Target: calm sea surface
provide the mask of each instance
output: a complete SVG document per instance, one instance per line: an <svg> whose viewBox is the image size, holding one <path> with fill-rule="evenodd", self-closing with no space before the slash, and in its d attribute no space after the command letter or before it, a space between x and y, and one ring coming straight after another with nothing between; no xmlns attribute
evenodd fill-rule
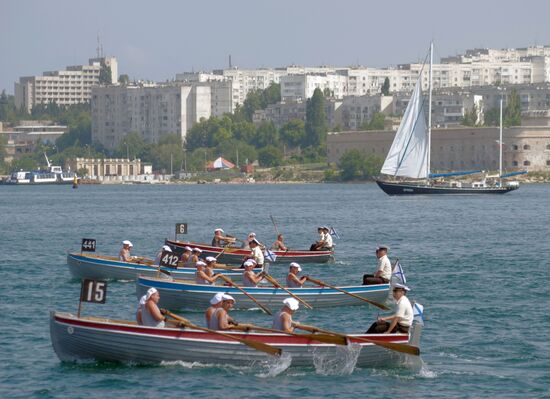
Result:
<svg viewBox="0 0 550 399"><path fill-rule="evenodd" d="M0 397L85 398L107 397L282 398L352 397L437 398L550 397L550 304L548 293L550 258L550 185L530 185L505 196L430 197L390 198L373 185L324 185L272 185L82 186L76 191L67 186L21 187L0 186ZM424 305L427 319L422 338L422 367L348 370L345 357L319 368L290 368L280 372L276 366L241 368L180 362L156 366L105 364L64 364L59 361L50 344L48 317L49 310L77 311L80 284L69 276L65 252L79 249L81 237L96 238L100 254L117 254L122 239L134 242L134 254L153 256L166 237L173 237L175 222L189 223L188 240L209 241L215 226L241 237L254 230L261 241L272 243L275 233L268 215L272 214L291 248L307 248L316 237L317 224L333 225L340 233L335 264L305 266L305 273L335 283L360 283L362 274L375 268L374 248L378 242L391 246L390 259L400 258L412 290L409 296ZM298 311L295 318L300 321L349 332L363 332L377 316L377 309L362 306L337 309ZM106 305L83 304L83 314L132 319L136 305L134 282L110 282ZM267 325L271 322L261 312L233 312L236 319ZM202 323L202 312L185 312L185 316ZM272 266L271 271L276 277L282 276L287 267Z"/></svg>

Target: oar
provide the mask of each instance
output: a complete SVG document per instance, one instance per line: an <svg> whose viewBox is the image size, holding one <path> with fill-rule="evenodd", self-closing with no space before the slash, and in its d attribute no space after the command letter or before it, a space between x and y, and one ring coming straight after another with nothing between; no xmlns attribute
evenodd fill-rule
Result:
<svg viewBox="0 0 550 399"><path fill-rule="evenodd" d="M271 220L277 235L277 236L279 235L279 231L277 227L276 223L273 216L271 214L270 217Z"/></svg>
<svg viewBox="0 0 550 399"><path fill-rule="evenodd" d="M170 311L166 311L166 314L174 319L179 321L186 327L220 335L237 341L248 346L260 351L273 355L280 356L283 350L264 343L242 338L238 338L232 335L221 332L207 328L198 326L192 323L188 320L182 317L172 313Z"/></svg>
<svg viewBox="0 0 550 399"><path fill-rule="evenodd" d="M264 278L270 282L276 287L286 292L291 296L300 302L306 307L309 309L313 309L313 308L310 304L293 293L284 287L274 278L270 275L264 272L263 273Z"/></svg>
<svg viewBox="0 0 550 399"><path fill-rule="evenodd" d="M337 336L330 334L323 334L325 333L317 334L300 334L292 332L288 332L275 329L262 327L250 324L240 324L234 327L234 329L245 331L253 330L263 332L270 332L289 335L302 338L314 340L321 342L332 344L341 345L347 345L347 341L345 338Z"/></svg>
<svg viewBox="0 0 550 399"><path fill-rule="evenodd" d="M343 337L350 340L358 340L358 341L370 343L384 347L391 350L412 355L419 356L420 352L419 348L411 345L398 343L394 343L360 337L357 337L322 329L317 327L302 324L298 324L294 327L298 328L313 332L319 332L333 335Z"/></svg>
<svg viewBox="0 0 550 399"><path fill-rule="evenodd" d="M269 308L268 308L262 304L251 295L243 289L234 283L229 277L222 274L221 276L220 274L220 278L227 282L229 285L239 290L240 291L259 306L264 312L270 315L272 315L272 313Z"/></svg>
<svg viewBox="0 0 550 399"><path fill-rule="evenodd" d="M322 281L308 276L307 279L312 282L316 284L330 288L348 295L366 302L381 309L386 310L391 309L387 306L383 304L364 298L358 295L354 294L342 289Z"/></svg>

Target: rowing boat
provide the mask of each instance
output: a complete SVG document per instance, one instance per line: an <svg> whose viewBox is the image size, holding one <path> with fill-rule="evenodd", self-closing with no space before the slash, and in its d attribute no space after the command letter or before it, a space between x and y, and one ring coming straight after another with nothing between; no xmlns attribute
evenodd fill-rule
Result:
<svg viewBox="0 0 550 399"><path fill-rule="evenodd" d="M251 256L251 250L233 247L217 247L205 244L190 242L185 242L170 240L166 239L165 244L171 247L172 250L179 255L183 252L183 248L187 246L201 249L203 256L210 256L219 257L218 260L223 263L240 264L243 260L245 256ZM326 263L334 259L334 251L289 250L285 251L273 250L269 251L275 255L272 259L265 259L271 263L288 263L292 262L305 263Z"/></svg>
<svg viewBox="0 0 550 399"><path fill-rule="evenodd" d="M191 329L144 327L132 322L93 317L78 317L72 314L52 311L50 315L50 335L54 350L61 361L96 360L103 361L128 362L142 364L157 364L164 361L179 361L242 366L248 366L267 360L270 356L230 338L214 333ZM281 333L229 332L231 336L264 343L282 349L282 353L291 355L291 366L313 366L317 357L336 356L341 346L319 342L309 338L293 336ZM360 349L356 365L362 367L369 366L397 366L406 362L408 356L402 353L386 349L378 345L353 339L366 338L380 342L410 344L418 348L422 326L416 325L412 328L410 338L408 334L352 334L350 341Z"/></svg>
<svg viewBox="0 0 550 399"><path fill-rule="evenodd" d="M118 257L100 255L85 253L81 254L75 253L68 253L67 257L67 261L71 275L75 278L135 280L139 275L152 277L159 275L158 266L152 264L152 260L146 263L130 262L125 262L118 260ZM194 279L196 269L193 265L186 267L178 267L177 269L165 267L159 267L163 274L169 274L174 277L179 278ZM226 269L214 269L214 273L222 273L228 276L233 280L237 282L242 282L242 269L235 268L230 270ZM261 272L262 268L255 268L256 272Z"/></svg>
<svg viewBox="0 0 550 399"><path fill-rule="evenodd" d="M159 306L172 309L189 308L193 309L202 308L206 309L209 305L209 301L216 292L227 292L235 298L236 302L235 309L245 309L258 308L257 304L236 287L226 286L197 284L191 281L172 279L163 279L152 277L138 277L136 284L136 292L139 298L152 286L160 292L160 301ZM288 288L288 290L308 303L314 308L359 305L366 304L360 298L354 297L335 289L326 287L306 287L300 288ZM283 300L290 295L284 290L270 286L261 286L257 287L240 287L262 304L279 308ZM343 286L338 288L374 302L384 303L388 297L390 284L379 284L377 285Z"/></svg>

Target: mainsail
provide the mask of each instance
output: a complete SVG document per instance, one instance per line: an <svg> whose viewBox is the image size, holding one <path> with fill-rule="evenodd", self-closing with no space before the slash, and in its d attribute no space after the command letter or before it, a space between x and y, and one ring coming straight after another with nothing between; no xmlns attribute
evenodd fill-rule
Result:
<svg viewBox="0 0 550 399"><path fill-rule="evenodd" d="M415 178L428 178L428 144L427 124L423 109L423 99L421 89L421 79L422 75L420 75L395 137L391 147L381 170L382 174Z"/></svg>

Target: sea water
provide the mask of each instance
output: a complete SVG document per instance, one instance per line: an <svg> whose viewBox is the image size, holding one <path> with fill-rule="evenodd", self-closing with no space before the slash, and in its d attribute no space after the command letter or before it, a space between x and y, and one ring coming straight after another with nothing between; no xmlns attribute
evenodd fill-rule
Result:
<svg viewBox="0 0 550 399"><path fill-rule="evenodd" d="M80 186L76 191L69 186L0 186L0 397L81 398L109 397L240 398L396 397L405 398L549 397L550 383L550 336L548 288L550 262L549 223L550 185L529 185L507 195L467 196L388 197L374 185L306 184L302 185L159 185ZM49 333L49 310L77 312L80 283L70 277L66 261L67 251L79 251L82 237L97 239L97 253L117 255L122 239L133 241L133 255L154 256L166 238L174 238L175 223L188 223L188 234L179 238L208 243L216 226L241 239L254 230L259 240L270 245L276 237L271 214L290 248L306 249L317 237L317 225L334 226L341 238L336 240L336 262L328 264L303 264L304 273L335 284L360 284L363 274L376 268L375 245L389 244L391 260L399 258L412 291L408 295L425 306L425 325L422 336L421 357L412 368L356 368L352 347L335 359L321 359L309 368L288 366L288 359L243 367L173 361L156 366L88 362L83 364L61 363L52 349ZM379 310L368 306L312 310L300 309L294 319L338 331L363 332L379 314ZM132 319L137 305L134 282L109 282L106 305L83 303L82 314ZM235 319L268 326L271 318L257 311L233 311ZM288 266L276 264L269 271L276 277L283 279ZM182 313L196 323L203 323L202 311Z"/></svg>

